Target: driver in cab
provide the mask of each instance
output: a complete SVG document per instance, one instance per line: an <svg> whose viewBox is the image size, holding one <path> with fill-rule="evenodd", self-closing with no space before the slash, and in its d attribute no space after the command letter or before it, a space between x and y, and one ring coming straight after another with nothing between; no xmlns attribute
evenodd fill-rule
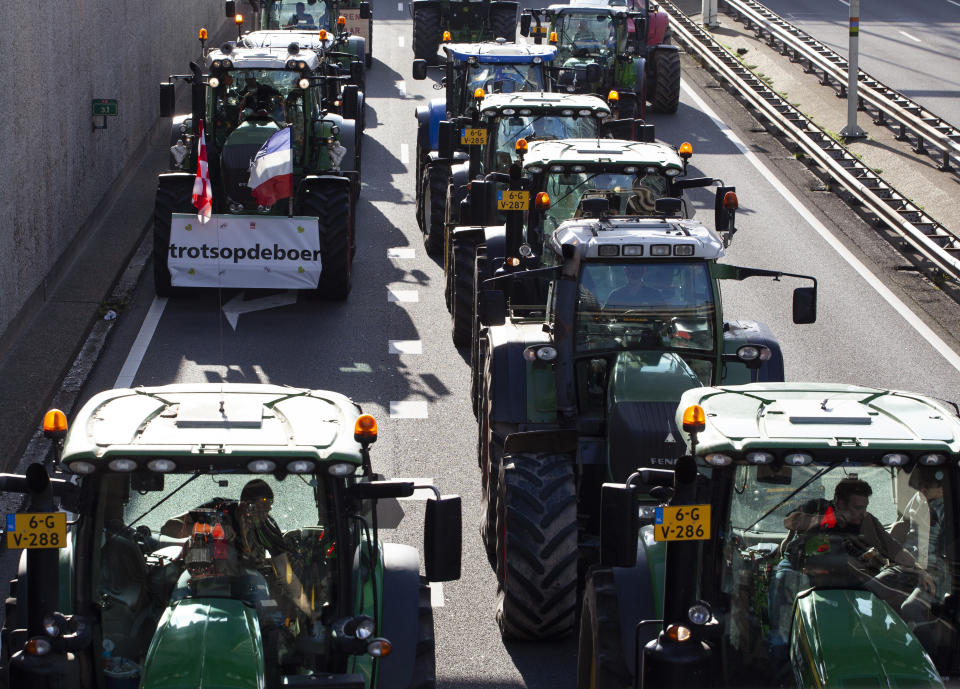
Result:
<svg viewBox="0 0 960 689"><path fill-rule="evenodd" d="M304 2L297 2L295 6L295 14L292 15L284 27L285 28L292 28L298 26L315 26L315 21L313 16L305 11L305 6Z"/></svg>

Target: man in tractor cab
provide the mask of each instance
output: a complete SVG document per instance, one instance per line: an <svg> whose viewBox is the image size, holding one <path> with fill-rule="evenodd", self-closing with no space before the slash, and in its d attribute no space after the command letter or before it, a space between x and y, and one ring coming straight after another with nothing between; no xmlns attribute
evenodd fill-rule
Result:
<svg viewBox="0 0 960 689"><path fill-rule="evenodd" d="M295 6L296 10L295 14L294 14L283 28L291 28L299 26L303 28L316 28L316 24L312 15L305 12L305 6L304 2L297 2Z"/></svg>
<svg viewBox="0 0 960 689"><path fill-rule="evenodd" d="M875 578L881 561L888 560L910 571L912 579L923 589L932 592L936 587L931 576L919 566L918 561L886 530L878 519L867 510L873 490L868 482L850 474L835 485L833 499L829 501L821 498L810 500L786 516L783 522L789 533L782 548L783 557L774 569L769 588L770 640L771 656L785 658L794 598L799 591L813 585L866 588L899 609L899 602L891 602L890 587Z"/></svg>
<svg viewBox="0 0 960 689"><path fill-rule="evenodd" d="M625 283L609 292L603 308L630 307L679 305L679 285L675 284L674 269L668 264L638 264L622 267Z"/></svg>

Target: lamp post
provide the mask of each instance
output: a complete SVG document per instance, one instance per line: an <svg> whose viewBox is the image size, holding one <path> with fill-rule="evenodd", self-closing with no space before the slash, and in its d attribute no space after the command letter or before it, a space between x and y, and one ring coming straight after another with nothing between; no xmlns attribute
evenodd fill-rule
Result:
<svg viewBox="0 0 960 689"><path fill-rule="evenodd" d="M847 125L840 131L840 135L847 139L858 138L866 138L866 133L857 125L858 95L858 77L859 73L858 60L858 50L860 11L860 0L850 0L849 11L849 44L847 98L848 110Z"/></svg>

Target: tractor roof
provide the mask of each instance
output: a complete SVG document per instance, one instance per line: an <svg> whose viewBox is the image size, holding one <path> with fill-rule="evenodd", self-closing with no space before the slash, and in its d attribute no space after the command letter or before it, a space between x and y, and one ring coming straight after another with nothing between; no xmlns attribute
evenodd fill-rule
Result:
<svg viewBox="0 0 960 689"><path fill-rule="evenodd" d="M300 49L318 51L322 49L332 49L337 41L329 32L327 40L321 41L317 31L261 30L247 33L243 37L243 47L250 48L280 48L287 49L291 43L297 43Z"/></svg>
<svg viewBox="0 0 960 689"><path fill-rule="evenodd" d="M441 46L448 58L463 62L474 56L480 63L499 63L516 64L531 63L536 61L549 62L556 58L557 52L556 46L546 45L488 42L480 43L455 43L445 44Z"/></svg>
<svg viewBox="0 0 960 689"><path fill-rule="evenodd" d="M318 463L345 462L361 464L360 446L353 438L354 423L360 412L359 407L346 397L337 393L260 384L181 384L160 387L108 390L95 396L76 414L66 438L62 458L64 466L80 459L106 471L110 460L121 457L135 459L141 466L155 458L171 459L179 470L245 467L253 458L269 460L280 468L288 458L310 459Z"/></svg>
<svg viewBox="0 0 960 689"><path fill-rule="evenodd" d="M846 451L858 455L877 453L875 459L888 452L919 452L960 453L960 420L953 409L941 402L918 394L839 384L809 383L755 383L750 385L692 389L683 394L678 410L678 427L682 427L681 418L686 407L699 403L706 413L706 429L697 436L697 454L701 456L713 452L732 454L736 460L742 460L745 452L764 449L775 453L777 449L808 452L816 458L820 452L835 460Z"/></svg>
<svg viewBox="0 0 960 689"><path fill-rule="evenodd" d="M573 0L572 2L564 4L554 4L549 6L547 10L557 14L587 14L600 12L604 13L615 14L624 13L632 10L624 5L612 6L605 0Z"/></svg>
<svg viewBox="0 0 960 689"><path fill-rule="evenodd" d="M211 51L206 57L206 67L208 71L215 61L230 60L234 69L285 69L287 61L294 58L300 61L304 61L311 70L316 69L319 65L319 56L312 50L302 50L295 54L291 54L288 50L288 46L291 41L287 40L282 46L268 46L252 48L242 47L233 47L226 51L220 49Z"/></svg>
<svg viewBox="0 0 960 689"><path fill-rule="evenodd" d="M667 144L608 139L569 139L559 140L532 141L524 158L524 166L564 163L594 167L602 165L653 165L676 169L679 173L683 168L683 162L675 148Z"/></svg>
<svg viewBox="0 0 960 689"><path fill-rule="evenodd" d="M693 246L693 253L685 256L686 260L711 260L721 258L724 254L723 242L716 232L697 221L675 218L610 217L573 219L562 223L554 232L551 240L553 252L562 256L562 245L569 244L576 246L584 259L600 258L600 246L618 246L618 250L613 254L606 254L602 258L643 261L661 259L650 250L652 245ZM644 247L636 255L626 256L623 246ZM671 248L668 256L674 256L675 250Z"/></svg>
<svg viewBox="0 0 960 689"><path fill-rule="evenodd" d="M610 114L610 107L604 100L594 95L539 92L517 92L515 93L500 93L488 95L483 99L481 110L483 114L490 114L505 108L524 109L529 109L533 111L552 110L564 110L568 109L577 110L589 109L594 113L601 113Z"/></svg>

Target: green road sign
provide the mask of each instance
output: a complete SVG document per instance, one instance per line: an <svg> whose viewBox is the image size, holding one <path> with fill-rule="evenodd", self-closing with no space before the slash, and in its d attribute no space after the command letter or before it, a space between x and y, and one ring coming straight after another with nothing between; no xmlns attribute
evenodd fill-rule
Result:
<svg viewBox="0 0 960 689"><path fill-rule="evenodd" d="M94 116L118 116L118 103L117 99L94 99L92 102L92 110Z"/></svg>

